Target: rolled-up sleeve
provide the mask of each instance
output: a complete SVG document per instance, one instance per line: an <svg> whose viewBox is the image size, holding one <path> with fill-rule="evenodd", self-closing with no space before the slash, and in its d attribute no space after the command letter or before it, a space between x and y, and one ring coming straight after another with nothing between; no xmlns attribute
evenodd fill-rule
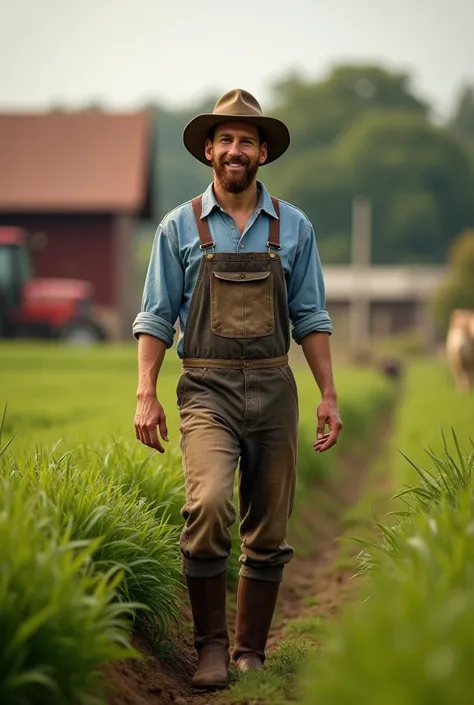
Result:
<svg viewBox="0 0 474 705"><path fill-rule="evenodd" d="M174 325L178 317L183 297L184 275L177 242L174 242L160 225L155 235L144 286L141 310L136 317L133 326L133 336L138 339L139 335L143 333L151 335L162 340L169 349L172 345L176 331Z"/></svg>
<svg viewBox="0 0 474 705"><path fill-rule="evenodd" d="M293 327L292 332L293 339L299 344L304 337L310 333L318 331L332 333L333 330L330 317L325 308L325 287L320 259L313 227L308 223L299 244L290 278L288 300L290 319Z"/></svg>

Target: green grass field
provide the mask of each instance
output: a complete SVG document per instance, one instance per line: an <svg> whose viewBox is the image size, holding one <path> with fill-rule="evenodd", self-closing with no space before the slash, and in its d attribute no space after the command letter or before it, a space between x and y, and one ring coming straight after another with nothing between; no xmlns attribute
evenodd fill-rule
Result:
<svg viewBox="0 0 474 705"><path fill-rule="evenodd" d="M135 442L133 422L137 381L137 349L134 343L118 346L107 346L89 349L68 349L55 344L1 343L0 348L0 405L8 404L5 434L17 433L14 445L17 452L23 449L30 451L37 445L50 447L60 441L64 450L84 441L88 443L106 442L114 438ZM357 428L361 430L368 421L366 414L372 406L373 393L387 399L387 383L371 371L336 366L335 375L341 410L344 414L345 429L340 444ZM178 414L175 391L181 365L173 349L166 354L158 385L160 401L165 405L171 442L178 440ZM319 398L319 392L306 364L296 355L293 365L299 391L302 425L316 427L316 409Z"/></svg>
<svg viewBox="0 0 474 705"><path fill-rule="evenodd" d="M107 346L90 349L67 349L55 344L2 343L0 347L0 404L8 404L5 433L18 432L14 447L31 450L37 444L50 446L60 440L65 449L84 441L91 442L106 441L114 437L130 440L134 439L133 421L137 380L136 346L132 344L121 346ZM175 381L179 374L180 366L175 354L169 354L166 359L160 386L173 435L177 426L178 416L174 395Z"/></svg>
<svg viewBox="0 0 474 705"><path fill-rule="evenodd" d="M409 365L407 377L404 382L400 401L397 408L391 440L391 467L396 487L407 483L412 484L418 481L417 474L401 454L408 456L413 462L432 465L427 452L430 448L437 454L441 452L443 446L442 433L446 435L450 447L454 448L451 429L455 431L462 450L467 452L473 449L470 440L474 438L474 394L462 394L455 387L449 370L443 361L435 360L416 360Z"/></svg>
<svg viewBox="0 0 474 705"><path fill-rule="evenodd" d="M9 634L7 651L0 651L0 702L60 705L66 702L86 703L99 688L98 665L129 653L129 635L135 620L157 619L163 636L179 610L178 587L180 575L177 541L181 523L179 511L183 498L175 388L181 367L173 350L167 355L159 383L159 395L167 413L171 441L164 457L138 444L133 428L137 374L135 344L84 350L68 349L52 344L30 345L18 343L0 345L0 405L8 404L0 455L0 633ZM470 658L472 654L472 546L474 462L445 455L440 431L445 431L451 451L456 449L449 432L454 428L462 451L470 448L474 398L457 392L443 361L411 360L398 395L393 427L381 461L393 489L425 483L412 497L410 514L386 528L380 548L368 545L364 559L373 576L364 592L370 599L349 609L309 668L304 702L338 705L360 698L369 703L464 705L470 702ZM300 400L299 490L302 497L311 478L333 470L339 453L350 453L356 443L370 443L381 417L393 404L396 388L372 369L336 366L335 373L344 428L339 445L329 454L320 457L312 451L319 393L307 367L296 355L293 364ZM262 702L283 702L294 693L294 668L312 652L302 646L313 625L299 625L298 644L289 636L269 662L265 678L254 684L238 683L228 696L240 703L241 691L262 697ZM433 474L422 479L399 451ZM238 570L237 549L230 565L234 580ZM2 449L14 433L16 438L4 453ZM441 460L426 455L430 447ZM34 584L26 578L35 573Z"/></svg>
<svg viewBox="0 0 474 705"><path fill-rule="evenodd" d="M404 513L391 516L388 526L381 523L380 541L364 542L360 558L362 567L370 576L358 601L348 606L339 621L332 625L325 648L308 664L303 705L345 705L350 702L363 702L367 705L469 705L472 701L474 558L474 449L471 443L474 396L460 394L455 388L446 365L442 361L418 360L411 363L403 386L385 462L395 488L407 485L413 489L405 496L408 504L395 503ZM398 452L403 452L421 468L419 473ZM446 434L446 446L440 432Z"/></svg>
<svg viewBox="0 0 474 705"><path fill-rule="evenodd" d="M151 619L165 637L172 619L178 617L180 571L178 545L183 497L175 389L181 366L173 351L167 356L157 388L168 417L170 443L164 456L141 445L134 436L133 421L137 377L136 348L134 344L85 350L70 349L52 344L33 345L17 343L0 345L0 405L8 404L0 447L0 593L0 632L12 635L5 653L0 650L0 701L10 705L16 703L63 705L68 702L88 703L100 684L96 668L104 662L129 654L129 634L136 620ZM317 455L313 449L319 393L306 365L296 364L294 368L300 397L299 497L313 477L333 470L338 453L370 438L381 414L393 401L393 387L373 370L336 369L341 414L345 425L340 444L329 454ZM228 574L235 583L238 569L238 524L233 526L234 548ZM276 662L276 672L289 657L285 650ZM25 576L35 574L40 584L32 583ZM95 640L95 648L87 649L88 640Z"/></svg>

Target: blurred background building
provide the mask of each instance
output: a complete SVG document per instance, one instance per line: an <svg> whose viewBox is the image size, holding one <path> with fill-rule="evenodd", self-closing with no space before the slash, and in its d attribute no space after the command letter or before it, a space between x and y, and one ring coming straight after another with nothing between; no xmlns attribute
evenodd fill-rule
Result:
<svg viewBox="0 0 474 705"><path fill-rule="evenodd" d="M34 277L87 280L94 287L94 315L107 332L107 336L111 341L129 337L131 322L136 311L137 287L133 244L138 220L152 218L151 187L152 122L146 112L122 115L91 110L80 113L10 114L0 116L0 149L2 167L0 171L0 226L18 226L27 231Z"/></svg>

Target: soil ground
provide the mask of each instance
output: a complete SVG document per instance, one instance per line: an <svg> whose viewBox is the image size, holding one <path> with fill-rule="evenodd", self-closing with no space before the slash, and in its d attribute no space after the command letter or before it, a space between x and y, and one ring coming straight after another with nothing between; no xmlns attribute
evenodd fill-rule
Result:
<svg viewBox="0 0 474 705"><path fill-rule="evenodd" d="M367 486L368 470L375 458L379 456L389 430L389 419L384 418L374 439L340 458L337 474L330 480L316 483L306 495L305 505L298 508L297 516L291 528L289 540L296 550L295 557L285 572L268 644L268 650L275 648L284 636L285 629L296 619L319 616L323 621L334 617L344 603L354 597L358 581L352 579L356 565L340 559L340 546L338 540L342 532L342 522L346 511L358 503ZM195 655L190 627L190 610L185 593L183 599L184 627L173 634L172 645L168 653L155 653L152 635L143 633L134 637L134 644L145 656L144 662L122 661L109 665L106 670L107 680L112 689L107 705L204 705L213 701L214 694L194 692L189 683L195 667ZM234 603L231 599L228 611L231 643L235 618ZM352 556L358 551L352 546ZM384 478L378 478L377 483L384 482Z"/></svg>

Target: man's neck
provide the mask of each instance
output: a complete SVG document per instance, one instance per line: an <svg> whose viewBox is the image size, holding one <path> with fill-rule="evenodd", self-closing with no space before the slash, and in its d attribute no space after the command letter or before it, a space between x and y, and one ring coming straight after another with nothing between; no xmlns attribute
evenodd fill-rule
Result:
<svg viewBox="0 0 474 705"><path fill-rule="evenodd" d="M233 213L249 213L254 210L258 201L259 195L256 178L246 190L237 194L226 192L215 178L213 186L215 197L219 204L226 212Z"/></svg>

